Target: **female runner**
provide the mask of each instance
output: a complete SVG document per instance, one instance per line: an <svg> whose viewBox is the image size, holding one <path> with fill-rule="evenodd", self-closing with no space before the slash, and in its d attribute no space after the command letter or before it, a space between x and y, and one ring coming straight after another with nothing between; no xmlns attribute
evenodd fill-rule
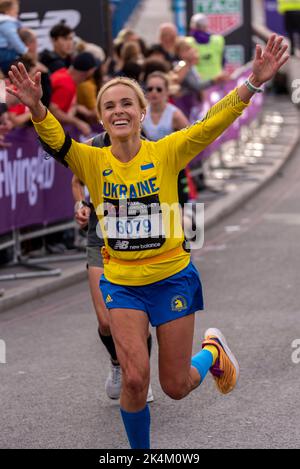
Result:
<svg viewBox="0 0 300 469"><path fill-rule="evenodd" d="M240 116L254 94L260 90L261 85L271 79L288 59L282 37L272 35L264 51L258 46L249 79L214 106L202 121L155 142L141 141L140 128L146 112L146 102L142 91L137 84L125 78L117 78L105 84L98 95L98 111L112 142L111 147L99 149L75 142L66 136L60 124L40 101L42 93L39 72L32 81L22 64L12 67L9 75L15 89L9 91L30 109L36 131L54 157L72 170L87 187L96 207L104 234L106 247L104 276L101 281L101 290L110 315L111 329L122 371L123 382L120 402L123 421L131 448L150 448L150 413L146 400L149 383L149 357L147 347L148 325L156 326L159 350L159 375L162 388L167 395L176 400L182 399L199 386L210 369L220 392L225 393L231 392L237 383L239 372L238 363L220 331L213 329L206 331L201 351L192 358L192 345L194 329L194 313L203 308L201 284L198 273L190 261L190 255L182 248L183 234L179 235L180 223L177 188L178 173L201 151L213 141Z"/></svg>

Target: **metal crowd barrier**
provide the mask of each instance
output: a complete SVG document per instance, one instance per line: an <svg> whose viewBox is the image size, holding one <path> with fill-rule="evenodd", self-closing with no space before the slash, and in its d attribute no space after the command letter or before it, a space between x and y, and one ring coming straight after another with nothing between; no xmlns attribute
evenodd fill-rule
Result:
<svg viewBox="0 0 300 469"><path fill-rule="evenodd" d="M0 251L13 247L13 260L9 263L5 265L5 268L22 267L32 271L30 272L22 272L0 275L0 281L16 280L32 278L51 277L61 275L62 271L58 268L53 269L43 264L63 261L72 261L85 259L86 255L85 253L81 253L43 256L35 259L28 256L23 256L21 246L22 242L34 239L69 229L75 228L75 231L77 227L74 221L62 223L53 226L46 227L27 233L21 233L19 229L13 230L12 235L12 239L4 242L0 244ZM0 296L3 294L3 290L0 290Z"/></svg>

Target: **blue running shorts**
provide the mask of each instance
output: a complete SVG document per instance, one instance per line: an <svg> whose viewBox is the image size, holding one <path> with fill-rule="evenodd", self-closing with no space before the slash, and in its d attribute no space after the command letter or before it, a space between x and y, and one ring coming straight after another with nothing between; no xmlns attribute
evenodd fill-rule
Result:
<svg viewBox="0 0 300 469"><path fill-rule="evenodd" d="M180 272L164 280L143 286L126 286L114 284L110 282L102 275L100 283L100 287L107 309L130 309L141 310L147 313L150 322L152 326L156 327L179 318L195 313L196 311L203 310L203 302L202 287L198 271L191 262L187 267Z"/></svg>

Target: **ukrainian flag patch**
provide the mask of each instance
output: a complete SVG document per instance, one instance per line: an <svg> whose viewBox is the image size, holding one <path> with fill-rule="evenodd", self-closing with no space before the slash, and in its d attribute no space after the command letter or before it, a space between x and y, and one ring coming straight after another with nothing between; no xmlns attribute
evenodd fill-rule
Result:
<svg viewBox="0 0 300 469"><path fill-rule="evenodd" d="M150 164L143 165L141 166L141 170L144 171L149 169L154 168L154 164L152 163L148 163Z"/></svg>

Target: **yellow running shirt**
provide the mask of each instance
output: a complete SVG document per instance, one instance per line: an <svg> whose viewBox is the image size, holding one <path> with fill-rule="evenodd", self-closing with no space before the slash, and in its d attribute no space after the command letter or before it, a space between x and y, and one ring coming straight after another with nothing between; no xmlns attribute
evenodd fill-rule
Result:
<svg viewBox="0 0 300 469"><path fill-rule="evenodd" d="M107 279L113 283L131 286L147 285L167 278L183 270L190 263L190 255L180 248L184 240L179 213L177 181L179 172L196 156L228 128L247 106L238 96L237 90L234 90L212 108L204 119L185 129L174 133L156 142L142 141L140 151L130 162L123 163L114 157L110 148L97 148L73 141L65 160L71 170L87 187L94 204L104 234L106 247L112 261L104 264L104 272ZM65 131L49 111L44 121L33 124L40 137L53 149L60 150L65 140ZM168 207L173 204L175 208L169 216ZM114 258L128 262L120 263L113 262ZM160 256L172 250L173 255Z"/></svg>

